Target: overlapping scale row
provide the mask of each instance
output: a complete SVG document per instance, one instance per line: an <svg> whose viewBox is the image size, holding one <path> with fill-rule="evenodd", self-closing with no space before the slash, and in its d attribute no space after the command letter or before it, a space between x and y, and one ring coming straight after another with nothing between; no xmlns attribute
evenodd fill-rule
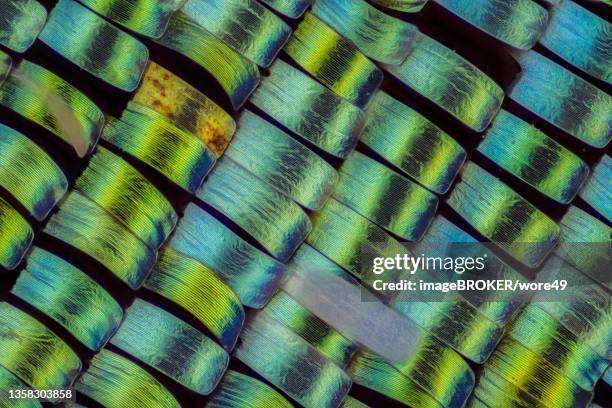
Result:
<svg viewBox="0 0 612 408"><path fill-rule="evenodd" d="M290 27L270 11L255 0L189 0L181 10L189 18L204 28L242 55L262 67L267 67L271 64L291 33Z"/></svg>
<svg viewBox="0 0 612 408"><path fill-rule="evenodd" d="M351 382L349 376L339 367L320 353L305 340L267 315L264 309L251 318L247 323L241 336L242 341L235 354L238 359L246 364L268 381L283 391L300 404L306 407L337 407L348 392Z"/></svg>
<svg viewBox="0 0 612 408"><path fill-rule="evenodd" d="M81 251L96 260L129 286L134 289L140 287L155 262L156 256L155 249L150 247L136 235L125 227L119 220L88 197L77 191L72 191L61 206L59 211L50 219L45 228L45 233Z"/></svg>
<svg viewBox="0 0 612 408"><path fill-rule="evenodd" d="M145 71L142 81L133 98L135 103L149 107L163 115L178 128L184 131L198 136L217 157L221 155L226 148L236 128L235 120L211 99L165 68L151 61Z"/></svg>
<svg viewBox="0 0 612 408"><path fill-rule="evenodd" d="M207 408L239 408L237 407L256 408L262 406L269 406L281 408L290 408L294 406L278 392L268 385L259 380L247 375L232 370L228 370L211 398L206 405Z"/></svg>
<svg viewBox="0 0 612 408"><path fill-rule="evenodd" d="M237 109L241 107L259 83L260 75L257 65L239 54L203 27L197 24L180 10L171 19L168 28L162 37L157 40L160 44L185 56L210 73L220 85L228 97L233 108Z"/></svg>
<svg viewBox="0 0 612 408"><path fill-rule="evenodd" d="M87 397L104 406L119 406L125 401L144 406L157 406L166 408L175 407L180 407L179 403L165 387L149 373L137 364L123 356L103 348L92 360L89 367L79 378L74 385L75 389Z"/></svg>
<svg viewBox="0 0 612 408"><path fill-rule="evenodd" d="M452 256L458 253L465 255L471 254L474 256L485 255L486 261L482 274L507 279L515 279L527 282L527 279L497 256L489 247L479 243L476 238L439 214L433 221L425 236L413 246L413 252L418 254L423 253L434 254L443 258ZM504 326L523 303L523 298L512 292L502 292L492 300L487 292L469 291L462 291L457 296L465 309L465 300L477 310L474 316L483 315L500 326ZM433 273L441 275L439 279L444 280L455 281L462 278L451 271L446 271L442 268L437 268ZM480 321L486 321L479 317Z"/></svg>
<svg viewBox="0 0 612 408"><path fill-rule="evenodd" d="M320 208L333 190L338 179L338 173L332 166L310 149L267 121L246 109L242 114L238 123L238 129L225 155L259 178L275 188L305 208L315 210Z"/></svg>
<svg viewBox="0 0 612 408"><path fill-rule="evenodd" d="M0 105L46 129L54 135L70 145L79 156L83 157L92 151L98 141L105 119L100 109L85 95L69 83L51 71L22 58L10 71L0 90Z"/></svg>
<svg viewBox="0 0 612 408"><path fill-rule="evenodd" d="M377 225L362 215L334 198L330 198L322 209L313 216L313 229L306 239L307 243L359 279L368 280L368 265L364 265L362 252L369 251L375 256L390 257L408 252L399 241Z"/></svg>
<svg viewBox="0 0 612 408"><path fill-rule="evenodd" d="M577 207L571 206L560 221L561 233L559 246L554 250L556 254L584 274L590 277L606 287L610 288L606 265L610 261L609 249L612 232L609 225ZM590 251L584 251L588 246L592 247Z"/></svg>
<svg viewBox="0 0 612 408"><path fill-rule="evenodd" d="M2 15L2 25L0 28L0 44L16 52L23 53L33 44L46 22L47 12L45 8L35 0L12 0L1 3L0 7L0 15Z"/></svg>
<svg viewBox="0 0 612 408"><path fill-rule="evenodd" d="M521 77L514 86L509 95L511 99L543 119L581 141L597 148L603 148L609 143L612 136L611 128L612 124L612 97L608 94L549 59L534 51L529 51L518 58L522 71Z"/></svg>
<svg viewBox="0 0 612 408"><path fill-rule="evenodd" d="M503 168L539 191L557 201L566 204L572 200L585 181L589 171L588 166L577 156L534 127L506 111L502 111L495 119L488 131L485 140L478 146L478 151Z"/></svg>
<svg viewBox="0 0 612 408"><path fill-rule="evenodd" d="M137 358L147 365L152 367L197 393L204 394L209 394L219 381L228 364L229 356L219 345L196 329L165 311L143 300L137 299L126 311L126 317L110 343Z"/></svg>
<svg viewBox="0 0 612 408"><path fill-rule="evenodd" d="M422 335L421 331L415 323L402 317L400 313L381 302L367 292L366 286L340 266L309 245L303 244L287 266L289 276L282 288L288 295L312 313L312 319L319 319L342 336L361 348L373 351L392 361L405 361L416 348ZM310 334L305 338L316 347L322 347ZM385 333L385 336L371 336L372 331ZM278 320L287 323L281 314Z"/></svg>
<svg viewBox="0 0 612 408"><path fill-rule="evenodd" d="M339 170L340 176L333 197L383 228L406 240L415 241L420 239L429 225L437 209L438 200L435 194L372 159L358 152L353 152L342 165Z"/></svg>
<svg viewBox="0 0 612 408"><path fill-rule="evenodd" d="M87 347L95 351L104 346L112 334L120 326L123 316L123 310L114 298L94 281L79 269L57 256L40 248L34 248L28 257L26 265L12 289L11 293L33 306L65 328L77 339Z"/></svg>
<svg viewBox="0 0 612 408"><path fill-rule="evenodd" d="M368 108L366 122L361 141L390 164L398 168L404 173L427 188L439 194L447 193L466 157L466 153L463 147L455 140L433 123L413 109L380 90Z"/></svg>
<svg viewBox="0 0 612 408"><path fill-rule="evenodd" d="M176 252L170 249L165 248L161 251L159 261L145 283L146 288L172 301L185 309L203 324L218 340L225 349L231 350L236 342L244 320L244 311L235 295L214 273L192 258Z"/></svg>
<svg viewBox="0 0 612 408"><path fill-rule="evenodd" d="M208 212L201 209L194 204L189 204L172 237L168 243L168 247L194 258L206 267L214 271L233 291L244 305L254 308L260 308L267 303L282 279L284 271L284 265L238 235Z"/></svg>
<svg viewBox="0 0 612 408"><path fill-rule="evenodd" d="M341 35L352 42L367 56L376 61L392 64L399 64L410 54L412 42L418 30L415 26L393 17L379 10L364 0L316 0L312 9L313 14L326 23Z"/></svg>
<svg viewBox="0 0 612 408"><path fill-rule="evenodd" d="M255 92L250 102L258 108L266 112L273 119L302 138L329 153L340 158L345 158L355 146L361 133L364 119L363 111L297 69L278 59L270 69L270 76L264 79L261 85Z"/></svg>
<svg viewBox="0 0 612 408"><path fill-rule="evenodd" d="M35 219L42 221L67 191L68 182L63 172L49 156L33 142L22 134L7 126L0 124L0 162L4 163L0 171L0 186L13 195L29 212ZM23 185L31 184L31 189L23 189Z"/></svg>
<svg viewBox="0 0 612 408"><path fill-rule="evenodd" d="M150 37L157 38L161 36L167 27L170 18L175 9L175 5L173 1L169 0L164 0L157 2L121 0L84 0L80 2L90 9L116 23L137 33Z"/></svg>
<svg viewBox="0 0 612 408"><path fill-rule="evenodd" d="M0 367L0 389L4 390L0 394L3 398L3 402L0 402L0 407L7 408L16 405L12 402L6 402L6 401L10 395L7 395L8 390L15 389L19 389L27 391L29 390L33 392L33 390L27 386L17 377L8 370L1 366ZM32 399L21 404L21 406L34 408L38 408L42 407L40 402Z"/></svg>
<svg viewBox="0 0 612 408"><path fill-rule="evenodd" d="M580 192L579 196L609 222L612 220L612 208L609 199L610 199L609 178L612 171L612 160L611 156L606 154L601 159L593 168L591 174L584 187Z"/></svg>
<svg viewBox="0 0 612 408"><path fill-rule="evenodd" d="M448 200L448 205L475 228L478 232L499 246L520 262L530 267L538 267L558 242L559 227L553 220L501 181L474 163L468 163L463 169L460 182L456 185Z"/></svg>
<svg viewBox="0 0 612 408"><path fill-rule="evenodd" d="M177 128L157 112L150 108L131 101L119 120L112 119L106 124L102 138L112 144L124 152L146 164L180 187L190 192L194 192L201 184L205 176L212 168L216 159L214 155L203 142L192 135Z"/></svg>
<svg viewBox="0 0 612 408"><path fill-rule="evenodd" d="M609 66L610 50L609 40L612 28L609 22L571 0L564 0L554 9L550 16L550 20L546 30L540 40L540 44L551 51L556 55L577 68L596 78L608 83L612 82L612 73Z"/></svg>
<svg viewBox="0 0 612 408"><path fill-rule="evenodd" d="M592 397L593 387L610 363L610 311L610 295L601 287L592 281L571 289L575 291L571 301L550 301L544 292L539 293L511 322L504 337L485 365L473 396L483 403L498 398L506 404L528 404L532 406L547 406L564 407L585 406ZM560 258L553 257L546 262L548 268L572 268Z"/></svg>
<svg viewBox="0 0 612 408"><path fill-rule="evenodd" d="M311 4L313 0L262 0L261 3L267 5L272 9L283 15L292 19L296 19L300 17Z"/></svg>
<svg viewBox="0 0 612 408"><path fill-rule="evenodd" d="M148 49L138 40L107 22L101 17L77 2L72 0L61 0L53 9L45 26L40 34L39 39L55 51L80 68L90 73L96 77L122 90L129 92L136 88L141 78L146 63L148 59Z"/></svg>
<svg viewBox="0 0 612 408"><path fill-rule="evenodd" d="M223 213L237 224L267 250L272 256L281 261L287 260L310 232L311 223L305 212L292 200L264 182L259 180L237 163L233 162L230 157L224 157L201 187L196 194L199 199Z"/></svg>
<svg viewBox="0 0 612 408"><path fill-rule="evenodd" d="M389 73L455 117L465 125L477 131L484 130L499 110L504 97L503 91L495 82L476 67L456 53L424 34L418 33L412 45L410 54L399 64L388 64L384 67Z"/></svg>
<svg viewBox="0 0 612 408"><path fill-rule="evenodd" d="M7 389L73 388L78 398L67 406L354 407L401 405L413 407L595 407L606 403L598 382L610 384L611 345L609 155L611 102L609 97L610 29L601 7L568 0L311 0L62 0L41 2L5 0L0 11L0 73L0 407ZM432 299L415 298L411 292L378 292L370 258L423 255L446 257L486 255L483 275L524 282L571 277L573 285L560 298L540 290L527 299L512 292L463 291ZM408 275L387 271L385 279L456 281L463 277L443 268Z"/></svg>
<svg viewBox="0 0 612 408"><path fill-rule="evenodd" d="M1 357L0 364L28 385L35 389L62 388L67 388L71 386L82 365L81 361L71 348L60 338L37 320L26 313L6 302L1 302L0 307L1 312L0 319L0 340L3 352Z"/></svg>
<svg viewBox="0 0 612 408"><path fill-rule="evenodd" d="M502 42L518 49L527 50L534 46L547 27L549 15L546 9L535 2L530 0L513 0L509 1L489 0L434 0L439 4L466 22L474 26Z"/></svg>
<svg viewBox="0 0 612 408"><path fill-rule="evenodd" d="M355 45L337 33L328 25L311 13L307 13L302 20L284 49L288 56L306 71L328 88L361 108L365 107L382 81L383 77L381 70L355 47Z"/></svg>

